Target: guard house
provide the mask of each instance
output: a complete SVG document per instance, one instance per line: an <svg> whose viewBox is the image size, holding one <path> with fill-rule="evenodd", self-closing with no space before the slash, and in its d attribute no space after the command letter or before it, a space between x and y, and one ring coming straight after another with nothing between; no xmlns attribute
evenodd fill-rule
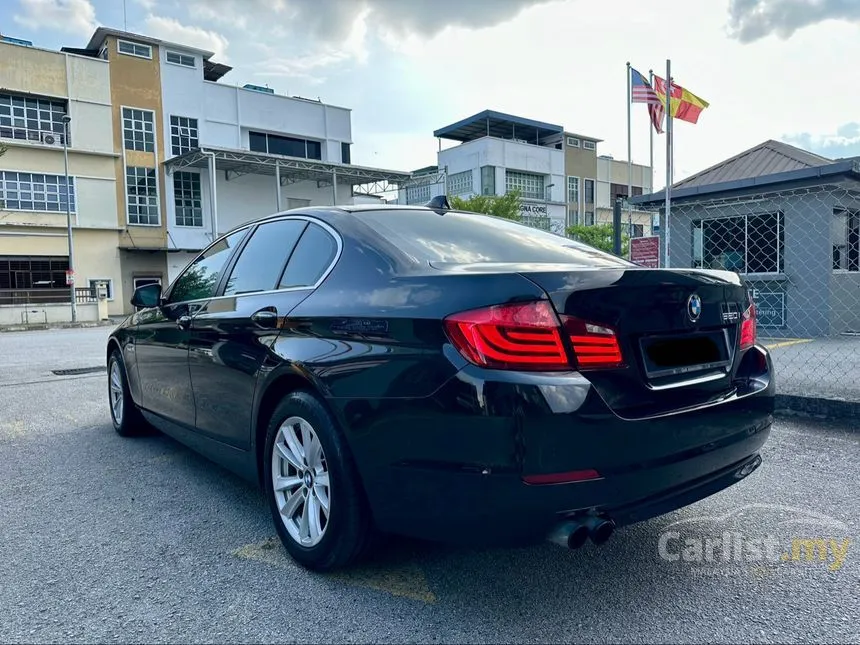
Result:
<svg viewBox="0 0 860 645"><path fill-rule="evenodd" d="M691 267L737 271L749 281L757 307L759 327L763 336L782 338L815 338L860 332L860 164L856 158L832 160L781 142L769 140L673 185L669 225L670 267ZM661 232L665 235L664 191L631 199L636 206L660 212Z"/></svg>

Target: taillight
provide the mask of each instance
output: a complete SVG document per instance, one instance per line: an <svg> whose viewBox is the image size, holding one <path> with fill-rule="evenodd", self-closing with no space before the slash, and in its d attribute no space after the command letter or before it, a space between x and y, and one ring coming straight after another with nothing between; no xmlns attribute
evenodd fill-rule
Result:
<svg viewBox="0 0 860 645"><path fill-rule="evenodd" d="M754 303L751 300L748 309L743 313L741 325L740 342L741 351L747 349L755 345L757 333L756 324L756 312Z"/></svg>
<svg viewBox="0 0 860 645"><path fill-rule="evenodd" d="M454 346L469 361L480 366L498 369L512 369L536 371L551 371L570 370L571 366L561 338L559 320L548 300L534 302L500 305L454 314L444 320L446 330Z"/></svg>
<svg viewBox="0 0 860 645"><path fill-rule="evenodd" d="M624 362L616 333L612 328L588 322L569 316L561 316L562 324L571 341L579 370L618 368L623 366Z"/></svg>

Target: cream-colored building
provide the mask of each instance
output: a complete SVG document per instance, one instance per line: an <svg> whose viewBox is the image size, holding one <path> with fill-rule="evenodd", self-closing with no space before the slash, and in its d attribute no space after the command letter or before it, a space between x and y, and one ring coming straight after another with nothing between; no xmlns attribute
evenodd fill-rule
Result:
<svg viewBox="0 0 860 645"><path fill-rule="evenodd" d="M114 198L119 214L118 258L120 262L123 303L126 312L131 310L129 300L136 286L152 282L167 283L167 231L165 213L165 175L162 163L165 159L160 58L160 41L140 35L99 27L92 35L85 49L63 51L76 51L107 64L109 71L109 90L112 113L112 142L117 153L114 166L116 180Z"/></svg>
<svg viewBox="0 0 860 645"><path fill-rule="evenodd" d="M616 198L626 199L628 188L628 164L626 160L616 160L606 155L598 155L597 147L601 139L572 132L564 132L564 141L567 207L567 226L582 225L611 224L613 220L613 206ZM624 233L632 236L651 235L651 214L635 210L629 211L625 207L623 214ZM650 167L632 163L630 175L631 181L631 197L652 192L652 183Z"/></svg>
<svg viewBox="0 0 860 645"><path fill-rule="evenodd" d="M653 193L652 187L653 181L650 167L632 163L629 168L627 160L618 160L606 155L597 156L595 224L611 224L613 220L613 208L616 198L626 199L628 184L628 172L630 172L631 196ZM622 221L625 227L630 223L630 231L624 231L632 237L639 237L652 234L652 213L630 208L629 211L625 203L622 213Z"/></svg>
<svg viewBox="0 0 860 645"><path fill-rule="evenodd" d="M69 265L64 138L68 130L69 209L72 216L75 286L82 289L107 281L110 313L122 313L125 295L122 290L119 252L116 165L120 156L115 151L109 69L107 61L0 41L0 141L7 151L0 159L0 308L21 304L69 303L66 275Z"/></svg>

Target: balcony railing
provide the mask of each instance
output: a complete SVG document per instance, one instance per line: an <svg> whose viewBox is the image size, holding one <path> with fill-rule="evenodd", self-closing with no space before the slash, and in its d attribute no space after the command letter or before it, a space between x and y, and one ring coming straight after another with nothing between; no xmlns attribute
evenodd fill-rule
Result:
<svg viewBox="0 0 860 645"><path fill-rule="evenodd" d="M64 134L45 130L35 130L23 127L15 127L3 125L0 128L0 139L22 141L54 146L63 146L63 142Z"/></svg>
<svg viewBox="0 0 860 645"><path fill-rule="evenodd" d="M70 300L70 290L66 288L43 288L39 289L0 289L0 305L11 305L24 306L42 304L68 304ZM99 301L95 288L84 287L75 289L75 295L76 303L80 304L93 303Z"/></svg>

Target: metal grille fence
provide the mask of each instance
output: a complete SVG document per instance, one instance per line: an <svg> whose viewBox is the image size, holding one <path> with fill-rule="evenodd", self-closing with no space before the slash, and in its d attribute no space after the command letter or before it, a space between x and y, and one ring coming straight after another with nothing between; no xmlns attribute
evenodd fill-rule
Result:
<svg viewBox="0 0 860 645"><path fill-rule="evenodd" d="M860 183L841 183L715 199L690 198L673 201L670 214L669 245L669 266L727 270L742 274L749 283L757 308L759 339L772 350L779 393L792 395L860 401ZM660 212L661 267L665 259L665 211Z"/></svg>

